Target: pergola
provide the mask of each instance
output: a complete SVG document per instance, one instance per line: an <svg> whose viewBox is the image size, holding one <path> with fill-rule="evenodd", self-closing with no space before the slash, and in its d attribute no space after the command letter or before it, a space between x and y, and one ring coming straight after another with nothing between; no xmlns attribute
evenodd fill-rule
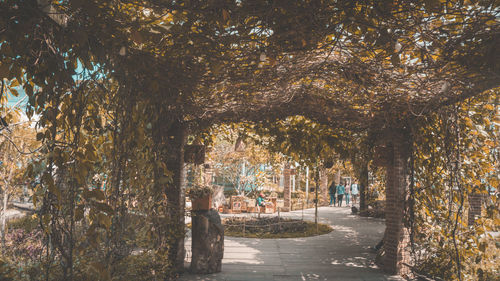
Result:
<svg viewBox="0 0 500 281"><path fill-rule="evenodd" d="M172 181L165 182L161 165L155 168L154 186L167 197L167 215L179 229L184 227L184 150L187 135L210 125L227 122L252 122L271 121L299 115L332 128L377 135L387 173L387 201L384 269L393 273L407 272L409 232L404 219L408 204L408 129L421 117L437 109L477 95L500 85L499 53L494 50L500 43L497 6L466 5L459 1L442 4L438 1L409 1L393 4L359 1L335 1L331 3L299 1L289 7L285 4L272 1L236 1L225 5L153 1L128 6L127 0L119 10L111 0L99 5L56 3L68 16L57 14L47 0L6 3L6 9L0 9L0 22L9 24L10 29L0 29L5 41L0 49L1 73L5 78L29 81L42 90L33 94L33 86L25 87L48 123L56 114L44 107L51 102L57 104L62 96L75 90L74 71L77 58L87 68L101 67L118 85L116 102L124 112L138 104L145 105L144 120L151 121L155 160L164 164L171 174ZM173 239L169 258L178 269L184 265L184 237ZM457 18L444 23L441 17L447 15ZM56 138L57 120L54 120L52 138ZM464 29L455 28L459 18ZM464 17L456 11L471 13Z"/></svg>
<svg viewBox="0 0 500 281"><path fill-rule="evenodd" d="M444 106L450 105L481 93L499 85L498 74L488 77L474 76L472 70L456 69L441 70L431 69L423 69L411 70L394 66L389 63L382 66L380 61L360 62L344 50L330 53L318 52L286 56L279 62L253 77L251 83L232 80L228 71L228 77L211 88L207 97L202 96L196 100L198 111L186 119L185 127L227 122L258 122L283 119L292 116L300 115L336 130L340 129L355 132L366 132L377 136L378 153L376 162L386 168L386 231L384 239L385 254L383 264L385 270L394 274L409 274L409 229L405 219L408 214L409 180L408 168L410 136L410 127L416 125L414 121ZM183 208L182 190L179 194L179 209ZM182 151L181 141L178 150ZM179 250L183 246L180 240Z"/></svg>

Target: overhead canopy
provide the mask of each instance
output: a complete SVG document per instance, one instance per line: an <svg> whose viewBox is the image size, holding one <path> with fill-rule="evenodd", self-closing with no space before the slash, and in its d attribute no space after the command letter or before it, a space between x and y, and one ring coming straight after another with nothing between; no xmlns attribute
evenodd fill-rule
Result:
<svg viewBox="0 0 500 281"><path fill-rule="evenodd" d="M500 82L500 57L495 48L500 44L499 6L495 1L350 1L234 1L218 2L148 1L136 3L105 1L82 3L59 1L50 9L64 14L64 24L45 14L47 9L35 1L9 1L1 3L0 23L7 28L1 30L0 76L19 80L29 95L33 95L29 81L43 90L36 94L44 97L31 102L42 109L47 101L74 89L74 75L83 67L87 74L103 71L89 79L108 77L119 83L118 92L124 102L144 102L157 109L156 114L189 122L206 124L217 122L247 120L254 121L297 115L302 115L329 126L364 130L426 113L437 107L458 101L498 86Z"/></svg>
<svg viewBox="0 0 500 281"><path fill-rule="evenodd" d="M249 79L234 79L228 69L226 78L206 90L208 94L198 96L195 103L199 106L191 120L208 120L212 122L219 122L239 120L246 121L260 121L265 119L282 118L295 115L301 115L334 128L346 128L354 130L362 130L378 128L398 122L402 119L422 116L442 106L448 105L479 94L500 84L498 73L488 76L481 75L473 70L450 64L438 65L425 68L409 61L408 65L394 64L389 60L373 59L362 61L350 50L337 49L331 52L319 50L295 54L284 55L277 61L270 62L266 59L263 66Z"/></svg>

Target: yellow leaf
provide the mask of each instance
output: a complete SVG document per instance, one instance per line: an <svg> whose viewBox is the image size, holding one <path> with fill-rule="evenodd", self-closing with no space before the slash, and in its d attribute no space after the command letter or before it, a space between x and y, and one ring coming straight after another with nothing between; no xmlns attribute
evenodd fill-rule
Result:
<svg viewBox="0 0 500 281"><path fill-rule="evenodd" d="M222 15L225 22L227 22L230 18L230 16L227 10L225 9L222 10Z"/></svg>

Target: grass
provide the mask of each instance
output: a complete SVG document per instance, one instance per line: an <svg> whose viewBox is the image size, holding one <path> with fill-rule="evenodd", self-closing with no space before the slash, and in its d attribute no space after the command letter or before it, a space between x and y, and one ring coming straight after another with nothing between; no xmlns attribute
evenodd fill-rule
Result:
<svg viewBox="0 0 500 281"><path fill-rule="evenodd" d="M333 230L329 225L318 223L318 229L317 231L315 223L306 221L307 226L304 231L296 232L291 232L273 233L265 231L263 232L254 232L256 233L247 232L243 233L242 231L226 230L224 232L225 236L234 237L257 238L265 239L288 238L298 238L315 236L329 233Z"/></svg>

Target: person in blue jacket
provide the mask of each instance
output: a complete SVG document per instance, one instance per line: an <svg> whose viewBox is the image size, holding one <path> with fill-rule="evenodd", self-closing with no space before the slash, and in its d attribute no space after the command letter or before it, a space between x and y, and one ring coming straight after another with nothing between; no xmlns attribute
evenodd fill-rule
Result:
<svg viewBox="0 0 500 281"><path fill-rule="evenodd" d="M357 183L353 183L355 184L352 184L351 188L351 192L352 196L353 205L357 203L357 199L359 194L359 188Z"/></svg>
<svg viewBox="0 0 500 281"><path fill-rule="evenodd" d="M257 200L257 206L259 207L259 211L261 211L261 208L265 207L264 201L265 203L265 197L263 193L261 192L260 192L258 197Z"/></svg>
<svg viewBox="0 0 500 281"><path fill-rule="evenodd" d="M340 182L338 186L337 187L337 194L338 206L340 207L342 206L342 202L345 191L345 186Z"/></svg>

